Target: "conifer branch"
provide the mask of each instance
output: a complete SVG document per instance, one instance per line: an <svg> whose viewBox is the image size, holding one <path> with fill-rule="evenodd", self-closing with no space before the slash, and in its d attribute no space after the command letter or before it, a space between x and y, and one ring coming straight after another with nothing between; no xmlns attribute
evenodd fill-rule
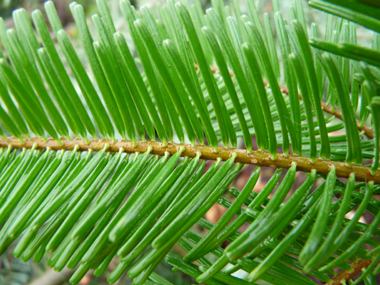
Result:
<svg viewBox="0 0 380 285"><path fill-rule="evenodd" d="M313 164L309 158L296 155L291 155L287 156L279 153L276 160L272 160L270 152L254 151L250 153L243 149L226 148L220 147L218 152L215 152L214 148L209 146L174 143L170 143L166 146L160 142L150 141L138 141L136 146L133 146L133 142L129 140L120 140L113 142L107 139L96 139L90 140L88 144L84 139L67 139L61 138L62 145L52 138L45 141L39 137L30 138L30 139L25 138L24 144L17 138L12 137L7 139L0 138L0 147L26 148L31 149L36 143L37 149L45 149L49 147L54 150L73 150L77 144L79 151L86 151L90 150L97 151L102 150L107 143L109 147L106 151L113 152L118 152L122 147L126 153L134 153L136 152L143 153L147 151L150 146L152 149L151 154L160 155L164 155L166 151L171 155L176 154L181 147L185 148L181 156L195 157L199 151L202 159L213 160L220 158L225 161L229 159L233 153L237 154L235 161L245 164L278 168L290 168L293 162L297 162L297 171L309 172L315 168L318 174L327 175L334 165L336 169L336 176L344 178L348 178L351 173L355 173L356 181L373 181L380 184L380 169L372 176L369 168L361 165L353 164L349 166L345 163L322 159L317 159Z"/></svg>
<svg viewBox="0 0 380 285"><path fill-rule="evenodd" d="M120 7L142 67L137 66L125 37L117 31L105 0L96 0L99 12L92 17L98 36L95 41L87 23L83 6L73 2L70 7L86 57L95 80L91 79L67 33L63 29L52 1L45 2L46 15L65 60L56 51L43 13L36 9L29 18L24 8L13 11L15 29L8 29L0 17L0 40L5 51L0 50L0 122L0 225L0 255L18 239L13 255L18 259L40 261L46 252L53 253L47 263L57 271L78 266L69 282L76 285L93 268L96 276L102 275L116 254L121 261L106 280L114 285L126 270L136 285L146 284L148 278L159 284L169 283L153 272L162 260L193 277L200 283L247 284L261 279L270 283L309 284L314 283L304 273L329 285L344 284L363 271L356 284L368 274L377 275L380 256L367 260L380 250L370 239L379 238L380 211L372 195L377 194L380 183L380 105L378 71L367 65L380 66L380 19L367 4L337 4L339 0L313 1L316 7L349 20L328 18L325 41L309 42L302 0L296 0L287 21L281 14L278 0L273 0L273 15L263 14L263 22L253 1L247 0L248 15L242 15L237 1L233 6L236 18L222 0L215 0L205 14L199 0L195 0L193 7L180 1L168 0L167 6L158 8L159 15L145 5L137 12L128 0L120 0ZM232 201L222 196L240 173L244 164L257 165L241 191L233 187L228 190L236 198ZM357 45L356 26L353 21L375 31L371 50ZM252 192L262 172L261 166L277 168L259 194ZM214 224L202 218L216 203L228 209ZM167 253L177 245L187 252L186 256L173 261ZM371 224L361 224L359 219L366 210L375 217ZM237 266L251 275L243 280L232 275ZM209 231L202 237L191 231L196 223ZM309 172L300 186L296 177L298 171ZM271 18L273 18L282 61L278 56ZM76 79L73 83L66 69L66 61ZM371 251L357 252L365 244L375 248ZM220 271L229 263L234 264L234 271ZM285 86L278 86L280 75L285 75ZM238 236L238 229L246 223L251 224ZM334 132L345 129L343 135L328 137ZM336 190L345 193L338 199L333 199ZM319 268L337 253L340 257ZM317 25L312 25L312 36L317 37ZM343 57L338 61L323 50ZM350 221L345 218L354 208L355 214ZM224 249L217 247L227 240L231 243ZM337 274L334 270L337 266L347 270ZM209 253L221 258L208 261ZM373 159L372 167L365 164L366 159ZM361 124L372 116L369 126ZM258 263L253 258L259 254L262 262ZM213 160L212 166L206 168L205 162ZM359 106L360 121L355 118ZM336 178L349 178L340 183ZM322 102L324 96L332 104ZM310 194L316 182L319 186ZM363 140L362 133L371 140ZM115 135L126 139L115 140Z"/></svg>

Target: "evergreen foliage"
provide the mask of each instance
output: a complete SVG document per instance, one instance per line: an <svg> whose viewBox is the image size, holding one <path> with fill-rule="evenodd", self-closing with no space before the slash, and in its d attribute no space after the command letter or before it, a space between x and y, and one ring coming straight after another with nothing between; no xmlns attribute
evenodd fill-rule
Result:
<svg viewBox="0 0 380 285"><path fill-rule="evenodd" d="M22 8L13 12L16 29L7 29L0 17L0 121L1 148L0 161L0 255L15 242L14 256L23 260L40 261L45 254L51 254L48 265L59 271L66 267L78 267L70 282L76 285L91 268L98 277L103 274L114 257L120 257L120 263L107 279L114 284L125 271L138 284L171 284L153 271L162 260L205 284L253 284L260 280L273 284L316 284L314 280L330 282L336 268L349 272L361 260L372 260L354 284L364 280L368 284L376 284L375 276L380 273L380 228L380 202L371 196L380 194L379 148L380 144L380 5L374 0L310 0L310 6L329 13L325 37L318 37L316 24L307 27L302 0L296 0L289 19L282 17L278 0L273 0L273 13L260 16L253 0L247 0L248 14L242 15L237 0L232 1L233 9L218 0L204 13L198 0L193 4L168 0L166 6L158 6L158 14L149 7L142 7L138 13L127 0L119 3L139 58L134 58L123 34L117 31L105 0L97 0L99 12L91 17L98 34L91 34L82 6L74 2L70 6L86 57L80 59L69 37L62 27L52 1L45 2L45 11L54 36L50 32L42 12L35 9L30 18ZM259 194L253 191L262 170L257 166L242 191L230 187L229 192L237 198L232 202L222 196L244 166L237 158L236 149L242 141L248 157L254 149L271 155L269 159L278 169ZM182 144L205 145L217 155L223 145L231 153L224 163L220 157L206 170L202 152L189 151ZM121 149L112 153L110 145L119 140L130 141L133 147L153 141L160 141L163 155L154 154L152 147L141 153ZM79 145L69 150L64 142L83 138L88 144L99 139L111 139L102 150L82 152ZM297 171L304 170L297 165L297 158L306 158L314 167L298 189L284 202L294 184ZM374 31L372 48L357 46L356 23ZM228 209L215 225L202 217L216 202ZM17 150L10 142L9 136L17 137L22 144L35 137L42 137L47 143ZM183 259L173 255L170 251L177 242L187 253ZM202 238L191 230L196 223L209 231ZM369 225L359 221L366 210L375 217ZM177 152L170 156L164 149L169 144L178 146ZM276 163L280 157L289 157L290 165L282 166ZM246 281L233 275L238 269L247 272ZM360 181L356 166L365 167L365 178ZM53 140L61 144L61 150L51 149L48 143ZM245 222L250 224L243 234L237 231ZM355 213L350 220L344 216L355 209ZM219 247L226 241L231 243L224 249Z"/></svg>

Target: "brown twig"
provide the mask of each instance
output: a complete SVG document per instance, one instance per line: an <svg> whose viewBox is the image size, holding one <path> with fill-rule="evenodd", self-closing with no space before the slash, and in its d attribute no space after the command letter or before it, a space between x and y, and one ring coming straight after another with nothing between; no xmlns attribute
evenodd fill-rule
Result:
<svg viewBox="0 0 380 285"><path fill-rule="evenodd" d="M322 159L317 159L313 164L309 158L296 155L286 155L278 153L276 160L272 160L270 152L254 151L250 153L243 149L226 148L220 147L218 152L215 152L214 148L210 146L170 143L165 147L161 142L147 141L143 142L141 141L137 142L137 146L134 147L132 141L126 140L120 140L115 142L105 139L91 140L87 144L84 139L75 139L69 140L62 138L62 146L56 140L52 139L45 141L41 138L37 137L28 139L23 143L17 138L12 137L7 139L0 138L0 147L6 147L11 146L15 148L32 148L34 144L40 149L45 149L48 147L55 150L73 150L77 144L79 151L86 151L91 149L95 151L101 150L108 144L109 146L107 151L116 152L122 147L125 152L132 153L137 152L142 153L151 148L151 154L164 155L166 151L171 155L175 153L183 146L185 150L182 152L182 156L195 157L199 151L202 159L213 160L220 158L223 160L229 159L233 153L237 154L235 161L240 163L279 168L289 168L293 162L297 162L297 170L306 172L310 172L312 169L316 169L317 173L326 175L334 165L336 169L336 176L341 177L348 178L351 173L354 173L357 181L369 181L373 180L376 183L380 183L380 170L371 176L370 169L361 165L352 164L350 167L346 163Z"/></svg>
<svg viewBox="0 0 380 285"><path fill-rule="evenodd" d="M330 114L343 121L343 118L342 113L339 109L335 108L333 109L331 105L326 104L325 102L321 102L321 104L323 111ZM364 131L365 134L368 138L373 139L375 134L373 130L368 126L364 124L362 125L360 121L356 119L356 124L359 131ZM280 88L283 93L288 95L288 88L284 86L280 86ZM302 100L302 97L300 93L299 96L300 100Z"/></svg>
<svg viewBox="0 0 380 285"><path fill-rule="evenodd" d="M324 102L321 102L321 104L323 111L330 114L343 121L343 117L341 112L340 110L329 105ZM358 127L359 131L364 131L365 134L368 138L373 139L375 134L373 130L368 126L364 124L362 125L360 121L356 119L357 129ZM285 86L280 86L281 91L285 94L288 95L288 88ZM220 73L219 69L215 68L211 68L212 73ZM264 85L267 86L270 84L268 82L264 80ZM230 75L232 78L235 74L231 71L230 70ZM195 67L198 71L199 67L200 66L196 65L195 66ZM298 94L300 99L301 100L303 99L302 98L301 94Z"/></svg>
<svg viewBox="0 0 380 285"><path fill-rule="evenodd" d="M367 267L371 264L372 260L366 260L360 259L356 262L351 263L351 270L349 270L343 271L331 280L328 282L324 284L327 285L341 285L343 280L347 281L352 279L354 277L359 273L360 273L362 269Z"/></svg>

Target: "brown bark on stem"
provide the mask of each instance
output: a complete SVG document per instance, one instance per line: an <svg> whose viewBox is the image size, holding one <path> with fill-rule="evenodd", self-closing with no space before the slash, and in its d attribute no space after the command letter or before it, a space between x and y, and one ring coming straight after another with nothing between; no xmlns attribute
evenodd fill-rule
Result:
<svg viewBox="0 0 380 285"><path fill-rule="evenodd" d="M372 176L370 172L370 168L359 165L353 164L349 167L346 163L333 161L322 159L317 159L313 164L309 158L296 155L290 155L286 156L279 153L276 160L272 160L270 152L254 151L250 153L243 149L225 148L220 146L219 152L215 152L214 148L210 146L170 143L165 147L161 142L147 141L143 142L141 141L137 142L137 146L134 147L132 141L126 140L121 140L114 142L107 139L101 139L91 140L87 143L82 139L75 139L69 140L62 138L62 146L54 138L46 141L38 137L27 139L23 143L17 138L12 137L7 140L0 138L0 147L6 147L11 146L15 148L32 148L35 143L38 149L45 149L49 147L54 150L73 150L77 144L79 151L86 151L91 149L94 151L102 150L108 143L109 146L107 151L114 152L118 152L121 147L125 152L132 153L136 152L143 153L151 147L151 154L163 155L167 152L172 155L177 152L182 146L185 149L180 156L196 157L197 152L201 152L201 159L214 160L218 158L225 160L229 159L233 153L237 154L235 161L245 164L251 164L259 166L265 166L277 168L289 168L293 162L297 162L297 170L306 172L310 172L312 169L316 169L317 173L327 175L333 165L336 167L336 176L344 178L348 178L351 173L355 173L356 181L373 181L380 184L380 169Z"/></svg>
<svg viewBox="0 0 380 285"><path fill-rule="evenodd" d="M335 108L334 107L334 112L332 106L329 105L323 102L321 102L321 106L324 112L328 113L343 121L343 118L342 113L339 109ZM375 135L374 130L373 130L368 126L364 124L362 125L360 121L356 119L356 123L357 127L360 132L364 131L365 134L368 138L373 139ZM280 88L283 93L288 95L288 91L287 87L281 86L280 87ZM302 97L299 93L299 97L302 101Z"/></svg>
<svg viewBox="0 0 380 285"><path fill-rule="evenodd" d="M346 281L350 280L363 270L362 269L367 267L371 264L371 260L366 260L360 259L356 262L351 263L351 270L343 271L331 280L328 282L324 284L327 285L339 285L343 284L341 282L345 280Z"/></svg>
<svg viewBox="0 0 380 285"><path fill-rule="evenodd" d="M343 117L341 111L335 107L333 111L333 107L321 101L321 106L324 112L328 113L343 121ZM364 124L362 125L360 121L356 119L356 124L359 131L364 131L365 134L368 138L373 139L375 134L373 130L368 126ZM285 86L280 86L281 91L285 94L288 95L288 88ZM220 73L219 69L215 68L211 68L212 73ZM231 71L230 70L230 75L232 78L235 74ZM264 85L268 87L268 82L264 80ZM195 66L196 70L198 70L200 66L196 65ZM302 100L302 97L300 93L299 96L300 100Z"/></svg>

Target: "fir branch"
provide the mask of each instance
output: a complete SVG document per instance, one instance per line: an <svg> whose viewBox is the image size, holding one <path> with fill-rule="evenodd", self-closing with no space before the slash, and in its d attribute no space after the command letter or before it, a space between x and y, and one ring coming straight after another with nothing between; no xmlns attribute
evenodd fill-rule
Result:
<svg viewBox="0 0 380 285"><path fill-rule="evenodd" d="M62 146L55 139L49 139L46 141L42 138L37 137L28 139L26 137L23 144L18 138L11 137L6 140L2 138L0 140L0 147L26 148L29 149L36 146L37 149L45 149L49 147L54 150L73 150L77 144L79 151L86 151L90 150L97 151L102 150L107 143L109 147L106 151L113 152L118 152L122 147L126 153L133 153L137 152L142 153L146 152L151 146L152 150L150 154L163 155L167 152L171 155L176 154L181 147L185 148L181 156L195 157L199 151L202 159L213 160L219 158L226 162L233 154L237 155L235 161L245 164L250 164L278 168L290 168L293 162L297 162L297 171L310 172L315 169L318 174L327 175L333 166L335 166L337 177L348 178L353 172L357 181L373 181L380 184L380 169L372 176L369 168L361 165L353 164L349 166L345 163L341 162L337 162L325 159L317 159L313 164L309 158L296 155L285 155L281 153L277 153L277 159L273 161L270 152L256 151L249 152L243 149L227 148L221 147L217 153L213 147L202 145L195 145L175 143L169 143L165 147L161 142L147 141L138 141L136 147L131 140L119 140L115 142L105 139L96 139L90 140L88 144L84 139L75 139L69 140L61 138Z"/></svg>
<svg viewBox="0 0 380 285"><path fill-rule="evenodd" d="M213 284L248 284L262 278L272 284L313 284L303 272L331 285L344 283L360 272L376 274L373 268L380 258L365 260L369 253L361 246L368 244L378 250L380 215L378 202L371 196L378 193L379 170L380 110L378 72L362 63L356 65L350 58L380 66L380 36L375 34L372 51L357 46L355 26L340 19L327 25L327 44L339 37L351 51L360 51L354 58L338 52L344 58L336 62L331 56L310 47L301 0L295 0L295 9L290 9L290 20L283 19L277 1L273 3L276 32L281 52L283 72L280 67L268 14L264 14L264 27L253 1L247 1L248 15L241 15L238 3L234 2L236 22L222 0L213 0L213 7L204 14L199 2L196 10L185 4L169 0L167 7L158 9L161 22L149 7L141 7L140 16L128 0L120 0L120 7L127 24L143 70L141 74L124 37L116 29L105 0L96 0L100 12L92 17L99 37L94 43L82 6L74 2L70 6L89 63L100 92L92 82L62 25L52 1L45 3L46 13L59 45L82 93L82 101L55 48L42 13L38 11L32 12L32 21L42 42L41 46L26 11L21 9L14 12L16 30L7 29L0 17L0 40L9 58L0 49L0 97L5 106L0 105L0 163L2 170L0 185L1 254L22 234L12 254L24 260L40 260L46 252L54 252L47 264L58 271L80 265L69 282L76 285L91 268L96 276L102 275L115 255L122 259L107 280L114 284L127 269L135 284L143 284L176 243L188 252L178 267L176 262L166 261L190 275L195 272L197 280ZM259 195L251 191L259 178L261 169L257 167L241 192L231 188L237 198L232 202L222 196L245 164L278 168ZM216 202L229 209L215 225L201 218ZM245 281L222 270L228 262L250 273ZM296 181L297 170L307 172L306 181L283 203ZM209 231L205 237L189 236L190 230L197 223ZM369 226L358 222L366 209L376 217ZM310 194L317 178L326 176L326 181ZM214 264L204 256L210 252L220 258ZM329 138L329 134L343 128L346 134ZM372 112L373 129L360 123L367 121ZM246 222L251 224L241 235L236 231ZM359 205L351 220L344 219L345 215ZM371 168L362 164L363 158L374 160ZM205 162L209 160L217 160L205 173ZM344 251L335 260L323 264L339 251ZM258 151L252 151L252 135L256 139ZM363 20L352 10L349 19ZM232 243L225 249L218 248L226 240ZM337 276L333 270L337 265L344 271ZM333 195L337 192L345 194L335 202ZM363 140L359 130L374 140ZM244 146L237 148L240 136L244 139ZM282 73L286 86L278 86ZM149 246L153 250L137 260ZM115 141L115 130L124 139ZM360 122L354 117L359 105ZM228 225L238 210L243 212ZM153 282L166 284L154 275ZM336 117L344 122L329 124ZM346 186L338 177L349 178ZM289 169L280 183L284 167ZM321 95L325 96L330 105L322 102ZM318 37L314 24L313 37ZM174 135L180 143L172 143ZM97 131L104 139L97 140ZM188 245L183 236L195 245ZM269 197L278 183L276 193ZM372 54L370 60L363 52ZM342 261L358 260L351 264Z"/></svg>

